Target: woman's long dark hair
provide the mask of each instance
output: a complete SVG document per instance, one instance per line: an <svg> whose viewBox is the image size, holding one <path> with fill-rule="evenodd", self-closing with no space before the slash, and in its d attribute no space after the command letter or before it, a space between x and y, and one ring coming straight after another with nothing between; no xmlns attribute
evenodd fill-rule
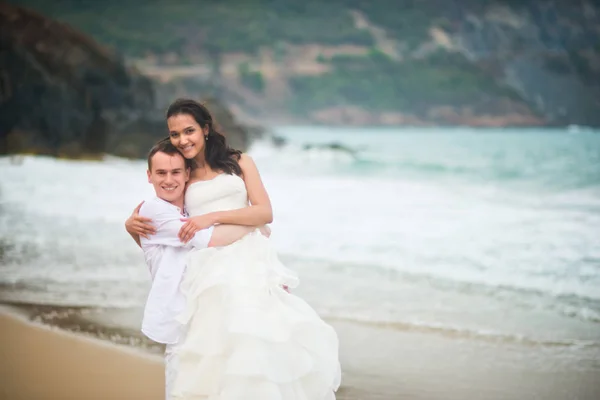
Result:
<svg viewBox="0 0 600 400"><path fill-rule="evenodd" d="M215 128L213 119L208 109L203 105L196 101L189 99L178 99L171 104L167 111L166 118L182 114L190 115L203 129L208 126L208 135L206 138L204 149L206 162L213 171L221 171L228 174L235 174L241 177L242 173L239 163L241 152L228 146L224 135L218 132Z"/></svg>

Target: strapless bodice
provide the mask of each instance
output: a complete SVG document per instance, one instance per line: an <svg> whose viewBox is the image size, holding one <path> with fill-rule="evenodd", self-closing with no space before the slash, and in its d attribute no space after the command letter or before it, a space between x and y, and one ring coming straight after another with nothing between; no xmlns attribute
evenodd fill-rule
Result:
<svg viewBox="0 0 600 400"><path fill-rule="evenodd" d="M243 179L236 175L231 175L223 173L210 180L193 182L187 189L185 196L185 203L187 211L191 217L217 211L224 211L248 207L248 197L245 185Z"/></svg>

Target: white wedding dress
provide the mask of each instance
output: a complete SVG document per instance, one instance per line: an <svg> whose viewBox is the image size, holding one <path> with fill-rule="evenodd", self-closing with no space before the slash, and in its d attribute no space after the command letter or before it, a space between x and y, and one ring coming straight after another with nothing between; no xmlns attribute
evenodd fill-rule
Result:
<svg viewBox="0 0 600 400"><path fill-rule="evenodd" d="M324 322L306 302L283 289L282 284L292 288L298 285L298 278L281 264L269 240L257 231L228 246L191 251L187 260L187 269L180 287L186 298L186 311L177 318L188 327L186 333L176 348L177 368L171 395L171 399L243 400L333 400L340 383L341 372L338 356L338 338L333 328ZM248 206L248 199L244 181L236 175L221 174L211 180L195 182L188 187L185 200L187 209L192 217L210 212L237 209Z"/></svg>

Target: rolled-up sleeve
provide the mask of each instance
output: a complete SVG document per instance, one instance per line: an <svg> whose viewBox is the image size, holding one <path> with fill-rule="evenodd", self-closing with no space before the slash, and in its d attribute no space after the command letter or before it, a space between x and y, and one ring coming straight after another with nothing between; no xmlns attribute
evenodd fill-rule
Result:
<svg viewBox="0 0 600 400"><path fill-rule="evenodd" d="M152 222L156 228L156 234L148 236L149 238L141 238L142 244L149 245L163 245L175 247L186 247L200 249L207 248L212 236L213 228L212 226L206 229L196 232L193 238L187 243L182 243L177 235L184 224L182 217L176 210L166 204L162 204L157 202L148 202L143 204L140 210L140 215L152 219Z"/></svg>

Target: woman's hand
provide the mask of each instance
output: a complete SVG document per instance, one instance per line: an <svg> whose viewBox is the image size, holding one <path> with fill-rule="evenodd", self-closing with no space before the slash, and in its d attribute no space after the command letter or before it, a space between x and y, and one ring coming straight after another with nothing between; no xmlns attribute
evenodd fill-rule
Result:
<svg viewBox="0 0 600 400"><path fill-rule="evenodd" d="M139 215L139 211L143 203L142 202L134 209L130 217L126 220L125 224L126 230L130 235L134 236L140 236L146 238L150 235L157 233L155 229L150 223L153 221L149 218L143 217Z"/></svg>
<svg viewBox="0 0 600 400"><path fill-rule="evenodd" d="M181 228L178 234L179 239L184 243L189 242L193 237L195 233L199 231L210 227L216 224L216 218L215 213L209 213L204 215L187 218L183 218L180 220L186 222Z"/></svg>

